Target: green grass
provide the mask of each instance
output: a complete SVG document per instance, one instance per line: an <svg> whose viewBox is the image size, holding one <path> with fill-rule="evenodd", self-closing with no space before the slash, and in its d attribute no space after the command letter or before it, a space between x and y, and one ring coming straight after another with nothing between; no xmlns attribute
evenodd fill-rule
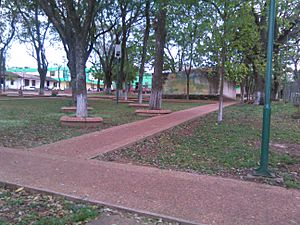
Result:
<svg viewBox="0 0 300 225"><path fill-rule="evenodd" d="M178 223L174 222L166 222L159 218L148 217L140 215L139 214L120 211L103 206L87 203L71 201L59 196L46 194L47 193L32 192L22 188L16 188L8 187L0 185L0 225L26 225L30 224L35 225L79 225L86 224L96 218L104 221L109 219L112 215L116 224L122 224L122 218L130 219L133 223L144 224L149 224L174 225ZM11 202L16 202L21 200L24 204L11 204Z"/></svg>
<svg viewBox="0 0 300 225"><path fill-rule="evenodd" d="M52 196L44 194L30 193L23 189L19 190L14 190L0 186L0 197L1 207L3 207L4 211L0 211L0 225L12 224L21 225L33 224L38 225L54 225L77 224L82 224L88 221L90 221L101 215L102 208L95 205L92 205L72 202L61 197Z"/></svg>
<svg viewBox="0 0 300 225"><path fill-rule="evenodd" d="M98 216L99 216L99 211L96 209L92 207L86 206L81 206L80 208L75 211L69 211L72 212L68 215L62 217L52 216L45 217L36 219L35 225L58 225L73 224L94 219ZM31 221L35 218L29 217L31 218L28 218L29 221Z"/></svg>
<svg viewBox="0 0 300 225"><path fill-rule="evenodd" d="M203 118L182 125L160 135L127 148L119 153L119 157L149 165L153 165L163 168L171 168L188 171L191 170L201 173L222 175L229 176L238 176L258 166L260 151L260 146L263 108L259 106L247 105L239 105L224 109L225 113L224 122L220 125L216 124L217 116L216 112ZM272 107L271 143L298 145L298 153L300 150L300 134L299 121L291 118L292 113L297 110L293 106L288 104L274 103ZM300 175L291 175L296 173L295 168L291 169L292 166L299 168L300 164L300 157L296 155L288 154L271 146L270 161L270 167L278 174L284 178L285 186L300 188ZM109 153L104 157L110 157Z"/></svg>
<svg viewBox="0 0 300 225"><path fill-rule="evenodd" d="M103 117L104 121L98 128L93 128L85 129L60 127L59 118L65 114L60 112L60 108L64 106L71 106L71 100L65 99L34 99L12 98L9 100L0 101L0 146L18 148L28 148L50 143L91 132L107 128L114 126L132 122L138 120L145 118L134 115L134 109L127 106L127 104L117 104L110 100L90 100L88 104L95 109L89 114L92 116L99 116ZM201 104L189 103L165 103L163 107L175 111L184 109L200 105Z"/></svg>

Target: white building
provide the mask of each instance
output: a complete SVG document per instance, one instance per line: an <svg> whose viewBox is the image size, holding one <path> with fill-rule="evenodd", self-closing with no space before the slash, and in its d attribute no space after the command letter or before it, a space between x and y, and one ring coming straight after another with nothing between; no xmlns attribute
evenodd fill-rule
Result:
<svg viewBox="0 0 300 225"><path fill-rule="evenodd" d="M40 77L37 75L30 74L24 73L20 73L6 72L5 77L5 89L9 90L38 90L40 86ZM50 77L46 77L45 85L45 89L52 89L57 86L57 80L54 79ZM1 80L1 85L3 85L3 80Z"/></svg>

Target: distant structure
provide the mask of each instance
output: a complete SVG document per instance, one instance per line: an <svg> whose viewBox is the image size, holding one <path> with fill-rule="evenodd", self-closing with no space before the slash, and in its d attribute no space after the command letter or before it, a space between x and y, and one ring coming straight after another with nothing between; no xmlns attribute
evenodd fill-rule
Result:
<svg viewBox="0 0 300 225"><path fill-rule="evenodd" d="M190 96L193 97L206 96L211 97L215 96L216 98L219 94L219 76L213 73L211 69L192 69L190 76ZM170 73L165 75L164 89L163 90L165 96L170 96L187 95L187 86L186 88L187 79L186 75L184 71L181 71L176 73ZM230 99L236 99L236 84L225 79L224 84L224 97Z"/></svg>
<svg viewBox="0 0 300 225"><path fill-rule="evenodd" d="M5 85L6 89L14 89L31 90L38 89L40 85L40 81L39 74L36 68L28 68L11 68L7 69L5 76ZM69 70L67 67L53 67L49 68L46 76L45 87L47 89L54 89L54 88L62 90L66 90L71 88L71 78ZM97 85L97 82L91 74L87 68L87 76L86 80L87 84L87 89L95 89ZM2 82L3 85L3 79Z"/></svg>

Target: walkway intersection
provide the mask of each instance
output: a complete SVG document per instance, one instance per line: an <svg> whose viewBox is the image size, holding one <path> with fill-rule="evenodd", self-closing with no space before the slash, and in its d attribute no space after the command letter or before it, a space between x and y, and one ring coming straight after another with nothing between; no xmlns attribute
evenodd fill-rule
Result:
<svg viewBox="0 0 300 225"><path fill-rule="evenodd" d="M99 154L120 148L189 120L193 119L213 111L217 110L217 104L211 104L173 113L169 115L152 118L120 126L47 145L26 151L4 148L0 148L0 182L13 184L99 203L119 208L126 209L192 224L218 224L227 225L241 224L245 225L252 224L300 224L300 192L296 190L288 190L283 188L236 180L172 171L163 170L147 167L99 161L90 159Z"/></svg>

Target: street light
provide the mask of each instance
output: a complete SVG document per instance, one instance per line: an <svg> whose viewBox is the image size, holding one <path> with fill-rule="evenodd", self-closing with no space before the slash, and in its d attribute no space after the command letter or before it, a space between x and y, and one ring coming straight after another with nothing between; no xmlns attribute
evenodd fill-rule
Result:
<svg viewBox="0 0 300 225"><path fill-rule="evenodd" d="M120 81L119 82L120 78L120 67L121 51L121 46L120 44L116 44L115 49L115 57L117 60L117 77L116 90L117 88L116 93L116 100L117 104L119 103L119 99L120 95L119 97Z"/></svg>
<svg viewBox="0 0 300 225"><path fill-rule="evenodd" d="M275 176L268 171L269 151L270 129L271 109L270 99L271 91L272 66L272 64L274 38L275 11L275 0L270 0L269 12L268 35L267 61L266 75L265 88L265 102L263 116L263 125L262 138L261 149L260 164L259 168L255 171L254 175L260 176L271 177Z"/></svg>

